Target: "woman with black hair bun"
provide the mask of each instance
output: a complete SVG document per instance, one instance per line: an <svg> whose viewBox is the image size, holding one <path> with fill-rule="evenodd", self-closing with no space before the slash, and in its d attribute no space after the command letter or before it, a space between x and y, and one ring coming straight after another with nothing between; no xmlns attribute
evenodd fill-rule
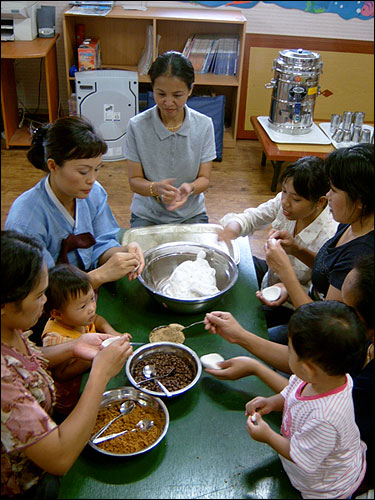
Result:
<svg viewBox="0 0 375 500"><path fill-rule="evenodd" d="M203 193L210 185L211 163L216 157L214 130L211 118L190 108L187 101L192 92L194 81L194 69L189 59L179 52L168 51L157 58L150 67L149 73L156 105L130 119L125 140L125 155L127 159L128 176L130 188L134 193L131 205L131 227L142 227L167 223L208 223Z"/></svg>
<svg viewBox="0 0 375 500"><path fill-rule="evenodd" d="M71 116L58 119L52 124L45 124L34 132L31 147L26 155L29 161L37 168L49 174L32 188L19 196L12 204L5 225L5 229L10 229L36 237L43 247L44 255L48 268L63 262L72 264L89 273L94 289L104 283L117 280L127 275L129 279L134 279L142 272L144 265L143 254L138 244L133 242L126 246L121 246L117 239L119 228L107 202L107 193L96 179L102 164L102 155L107 151L107 144L84 117Z"/></svg>

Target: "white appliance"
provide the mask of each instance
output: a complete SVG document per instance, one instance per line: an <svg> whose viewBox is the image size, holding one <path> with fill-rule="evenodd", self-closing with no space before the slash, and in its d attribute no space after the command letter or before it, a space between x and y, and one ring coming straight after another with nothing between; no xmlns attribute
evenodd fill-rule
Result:
<svg viewBox="0 0 375 500"><path fill-rule="evenodd" d="M108 151L103 157L103 161L115 161L124 159L124 150L125 136L129 119L138 113L138 76L137 72L121 70L91 70L75 73L76 93L76 103L77 115L86 117L103 137L108 146Z"/></svg>
<svg viewBox="0 0 375 500"><path fill-rule="evenodd" d="M1 41L29 41L34 40L37 36L37 15L36 13L39 6L39 2L29 1L1 1Z"/></svg>

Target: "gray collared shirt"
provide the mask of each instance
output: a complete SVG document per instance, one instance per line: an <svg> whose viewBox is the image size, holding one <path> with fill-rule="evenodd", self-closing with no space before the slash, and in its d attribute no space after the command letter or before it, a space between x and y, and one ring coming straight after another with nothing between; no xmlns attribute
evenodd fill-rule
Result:
<svg viewBox="0 0 375 500"><path fill-rule="evenodd" d="M134 162L141 163L144 175L147 180L154 182L169 178L176 178L174 185L178 187L185 182L191 183L197 178L200 166L203 163L211 161L216 158L214 130L211 118L190 108L185 105L185 118L183 124L177 132L171 132L162 124L156 105L130 119L125 140L125 157ZM168 223L179 223L206 211L203 193L190 197L184 206L174 211L168 211L164 204L157 202L156 198L144 196L134 193L130 209L135 215L148 220L155 224Z"/></svg>

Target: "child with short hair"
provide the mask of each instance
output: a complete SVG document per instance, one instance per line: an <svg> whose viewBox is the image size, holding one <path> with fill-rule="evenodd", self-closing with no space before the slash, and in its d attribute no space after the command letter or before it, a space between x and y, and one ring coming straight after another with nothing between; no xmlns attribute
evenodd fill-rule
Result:
<svg viewBox="0 0 375 500"><path fill-rule="evenodd" d="M75 266L68 264L60 264L49 270L49 284L46 291L47 301L44 307L45 311L50 318L45 325L42 337L43 347L59 344L73 340L84 334L100 332L117 336L122 334L114 329L103 317L96 314L96 296L89 275ZM53 374L55 379L56 397L55 410L62 415L68 415L78 401L82 373L91 367L91 362L75 359L59 367ZM131 334L125 333L129 341Z"/></svg>
<svg viewBox="0 0 375 500"><path fill-rule="evenodd" d="M335 301L305 303L293 313L288 326L289 365L294 374L290 377L288 386L279 393L270 397L257 397L246 404L247 429L253 439L269 444L278 454L293 486L301 492L303 498L348 498L359 486L366 472L365 443L360 440L360 433L355 422L352 395L353 382L348 372L353 371L364 358L366 346L366 329L354 311L343 303ZM283 414L281 435L272 430L260 415L282 410Z"/></svg>

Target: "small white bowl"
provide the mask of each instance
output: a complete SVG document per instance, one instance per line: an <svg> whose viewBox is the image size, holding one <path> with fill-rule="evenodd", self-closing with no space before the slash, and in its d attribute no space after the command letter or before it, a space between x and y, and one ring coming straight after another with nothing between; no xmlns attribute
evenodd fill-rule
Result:
<svg viewBox="0 0 375 500"><path fill-rule="evenodd" d="M278 240L274 238L270 238L268 241L273 245L276 245L277 241Z"/></svg>
<svg viewBox="0 0 375 500"><path fill-rule="evenodd" d="M201 356L200 359L201 363L204 368L215 369L223 369L216 363L223 361L224 361L224 359L220 354L216 353L212 353Z"/></svg>
<svg viewBox="0 0 375 500"><path fill-rule="evenodd" d="M121 336L114 336L116 337L111 337L107 339L102 342L102 346L105 347L109 346L111 343L121 338Z"/></svg>
<svg viewBox="0 0 375 500"><path fill-rule="evenodd" d="M261 290L261 291L264 298L269 301L273 301L277 300L280 296L281 295L281 291L280 287L276 286L271 286Z"/></svg>

